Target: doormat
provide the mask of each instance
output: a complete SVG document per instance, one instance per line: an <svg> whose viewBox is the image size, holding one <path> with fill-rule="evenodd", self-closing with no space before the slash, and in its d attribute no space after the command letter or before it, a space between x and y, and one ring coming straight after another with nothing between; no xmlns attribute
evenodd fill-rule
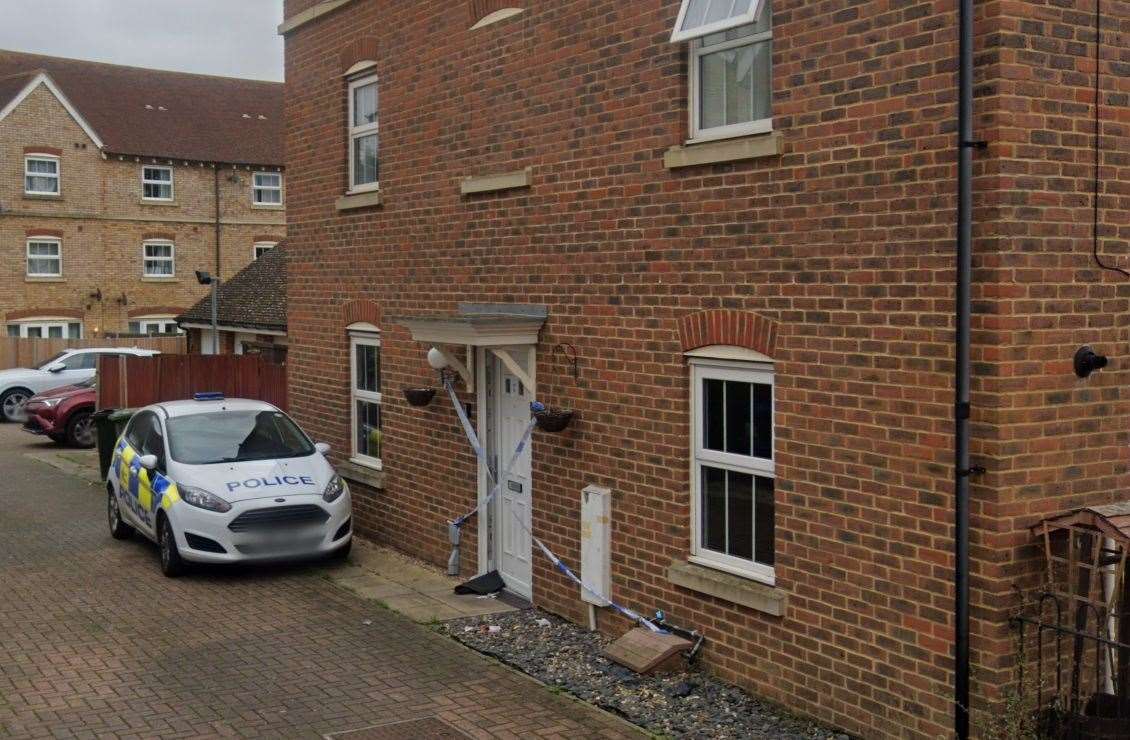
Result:
<svg viewBox="0 0 1130 740"><path fill-rule="evenodd" d="M497 570L496 570L477 577L458 585L454 589L454 593L458 595L488 595L504 590L505 584Z"/></svg>
<svg viewBox="0 0 1130 740"><path fill-rule="evenodd" d="M343 740L420 740L443 739L455 740L469 736L438 718L420 719L401 721L334 733L325 735L326 740L335 740L339 738Z"/></svg>

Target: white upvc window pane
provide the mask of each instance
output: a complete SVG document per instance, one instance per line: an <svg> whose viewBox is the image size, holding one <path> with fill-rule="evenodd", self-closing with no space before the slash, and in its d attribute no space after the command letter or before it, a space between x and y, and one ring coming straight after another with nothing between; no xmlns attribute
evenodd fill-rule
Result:
<svg viewBox="0 0 1130 740"><path fill-rule="evenodd" d="M174 244L167 242L146 242L143 247L143 275L147 277L171 277L175 275Z"/></svg>
<svg viewBox="0 0 1130 740"><path fill-rule="evenodd" d="M772 128L772 47L771 14L767 9L760 22L716 33L691 43L691 106L691 139L712 139L769 132Z"/></svg>
<svg viewBox="0 0 1130 740"><path fill-rule="evenodd" d="M379 112L378 79L371 75L349 83L349 114L348 123L349 145L349 191L375 190L379 185Z"/></svg>
<svg viewBox="0 0 1130 740"><path fill-rule="evenodd" d="M353 458L374 467L380 467L380 461L382 441L381 414L382 409L380 343L379 337L372 334L353 334L351 338L351 352L352 450Z"/></svg>
<svg viewBox="0 0 1130 740"><path fill-rule="evenodd" d="M761 17L766 0L683 0L671 38L671 42L680 42L698 38L714 33L753 23Z"/></svg>
<svg viewBox="0 0 1130 740"><path fill-rule="evenodd" d="M61 260L61 242L57 240L48 240L32 239L27 242L27 275L34 277L58 277L62 275Z"/></svg>
<svg viewBox="0 0 1130 740"><path fill-rule="evenodd" d="M254 173L253 178L253 203L257 205L282 205L282 175L278 173Z"/></svg>
<svg viewBox="0 0 1130 740"><path fill-rule="evenodd" d="M379 163L378 154L379 144L378 133L354 138L354 158L353 162L354 182L355 186L377 183L379 179Z"/></svg>
<svg viewBox="0 0 1130 740"><path fill-rule="evenodd" d="M700 360L692 363L693 433L694 488L693 559L735 573L770 582L774 580L775 546L775 516L773 442L773 373L771 365Z"/></svg>
<svg viewBox="0 0 1130 740"><path fill-rule="evenodd" d="M25 194L58 195L60 191L59 174L59 159L52 157L39 156L25 157Z"/></svg>
<svg viewBox="0 0 1130 740"><path fill-rule="evenodd" d="M143 179L143 198L147 200L173 200L173 173L172 168L164 167L148 167L143 167L142 175Z"/></svg>
<svg viewBox="0 0 1130 740"><path fill-rule="evenodd" d="M265 254L276 247L278 244L271 242L260 242L253 245L253 258L257 260Z"/></svg>

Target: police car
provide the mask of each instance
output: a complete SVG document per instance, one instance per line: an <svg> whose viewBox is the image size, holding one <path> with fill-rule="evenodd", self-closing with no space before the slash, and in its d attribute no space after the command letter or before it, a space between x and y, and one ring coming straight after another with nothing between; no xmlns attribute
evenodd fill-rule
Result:
<svg viewBox="0 0 1130 740"><path fill-rule="evenodd" d="M312 442L287 415L272 405L258 401L223 398L220 394L199 394L192 400L161 403L143 408L133 416L115 448L107 483L109 528L114 539L126 539L136 530L159 545L162 571L169 577L183 573L188 562L219 563L297 558L323 554L344 557L351 546L351 502L348 487L324 458L330 447Z"/></svg>

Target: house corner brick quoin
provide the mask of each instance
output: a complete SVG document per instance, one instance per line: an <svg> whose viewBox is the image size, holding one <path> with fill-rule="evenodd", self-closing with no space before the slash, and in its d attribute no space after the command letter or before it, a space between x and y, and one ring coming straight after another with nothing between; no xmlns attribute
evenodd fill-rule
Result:
<svg viewBox="0 0 1130 740"><path fill-rule="evenodd" d="M506 392L574 412L563 432L534 431L524 480L533 532L570 566L581 567L583 491L591 485L611 491L610 591L617 602L703 632L707 670L756 694L857 736L889 740L949 738L953 724L954 323L956 227L956 5L766 1L769 23L718 44L761 87L710 83L710 50L694 40L671 42L681 0L626 5L605 0L428 2L288 0L286 43L288 350L289 411L314 438L328 442L349 478L357 533L442 567L452 551L446 524L485 497L478 464L445 392L422 408L408 405L404 389L441 387L425 356L436 345L457 369L455 389L494 455L504 458ZM986 733L1017 686L1017 635L1009 621L1048 580L1043 545L1029 529L1048 517L1083 506L1130 500L1126 442L1130 428L1129 281L1095 262L1130 269L1125 60L1130 57L1130 5L1104 1L1102 42L1096 49L1093 5L1018 0L978 17L975 44L977 91L974 196L971 464L987 473L972 476L972 722ZM524 588L536 605L587 626L589 614L576 589L534 548ZM498 512L469 520L460 541L463 576L503 565L497 530L481 526ZM1107 367L1079 379L1071 361L1084 344L1111 358ZM1098 231L1095 240L1095 55L1099 56ZM598 629L615 636L631 625L599 608ZM347 120L355 90L369 120ZM377 152L359 179L350 158ZM377 66L346 79L361 60Z"/></svg>

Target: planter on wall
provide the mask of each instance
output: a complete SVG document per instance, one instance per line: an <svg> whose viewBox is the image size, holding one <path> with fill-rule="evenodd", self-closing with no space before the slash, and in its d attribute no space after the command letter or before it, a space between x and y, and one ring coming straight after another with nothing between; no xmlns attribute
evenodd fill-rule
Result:
<svg viewBox="0 0 1130 740"><path fill-rule="evenodd" d="M406 399L409 404L414 407L425 407L431 402L435 395L436 391L434 388L405 388L403 392Z"/></svg>
<svg viewBox="0 0 1130 740"><path fill-rule="evenodd" d="M542 409L534 412L537 426L540 430L553 433L558 433L566 429L571 422L574 416L574 411L550 407L545 407Z"/></svg>

